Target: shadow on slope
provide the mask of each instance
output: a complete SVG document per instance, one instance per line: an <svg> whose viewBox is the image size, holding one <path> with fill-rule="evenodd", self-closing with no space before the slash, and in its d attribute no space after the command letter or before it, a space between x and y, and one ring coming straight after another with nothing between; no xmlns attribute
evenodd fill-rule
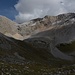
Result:
<svg viewBox="0 0 75 75"><path fill-rule="evenodd" d="M62 43L56 46L59 50L65 53L71 53L75 51L75 41L74 41L70 43L64 43L66 44Z"/></svg>

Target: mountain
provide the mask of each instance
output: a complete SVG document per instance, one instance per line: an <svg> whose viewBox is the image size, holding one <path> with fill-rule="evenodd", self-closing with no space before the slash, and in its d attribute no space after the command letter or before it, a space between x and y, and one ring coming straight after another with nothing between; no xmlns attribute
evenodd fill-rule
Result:
<svg viewBox="0 0 75 75"><path fill-rule="evenodd" d="M0 24L1 25L0 30L0 65L1 73L6 74L7 69L9 70L10 68L10 73L9 71L7 72L11 74L13 73L14 75L19 74L17 75L21 74L26 75L26 74L30 75L42 75L40 74L47 75L51 75L57 74L62 75L63 75L64 72L64 75L72 75L72 73L75 74L75 13L68 13L64 14L61 14L57 16L45 16L44 18L40 18L34 19L28 22L26 22L22 24L18 24L10 20L5 17L1 16L0 19L1 19ZM59 72L59 68L61 73L61 74ZM11 70L12 68L13 70L13 71ZM4 31L7 30L6 32ZM10 35L5 35L8 34ZM16 70L13 69L15 68ZM15 73L17 74L14 74Z"/></svg>
<svg viewBox="0 0 75 75"><path fill-rule="evenodd" d="M4 34L9 33L14 34L16 30L16 25L17 23L12 21L4 16L0 16L0 32Z"/></svg>
<svg viewBox="0 0 75 75"><path fill-rule="evenodd" d="M13 35L11 36L7 35L10 37L9 40L11 37L16 38L16 39L13 40L15 40L18 38L19 39L21 40L22 39L23 44L26 43L31 46L35 49L35 52L37 52L37 49L41 51L38 52L42 52L39 54L43 53L42 49L46 50L45 51L46 53L46 51L51 55L56 58L59 58L65 60L74 61L75 59L74 55L75 56L74 46L70 46L72 47L71 48L73 47L73 50L69 50L68 52L67 48L68 49L67 47L65 53L64 50L63 50L65 46L65 45L69 44L67 45L74 45L75 37L75 13L69 13L65 14L61 14L57 16L45 16L44 18L40 18L34 19L28 22L22 23L24 24L18 24L6 18L7 17L0 16L1 22L0 21L1 28L0 26L1 30L0 30L5 36L7 32L7 34L9 34ZM11 47L7 44L8 45L7 47L8 49L8 46ZM15 42L16 44L18 43L16 42ZM24 45L23 46L24 48ZM6 46L5 47L6 49Z"/></svg>
<svg viewBox="0 0 75 75"><path fill-rule="evenodd" d="M75 20L75 13L67 13L65 14L61 14L57 16L48 16L48 15L43 18L40 18L34 19L30 21L23 23L19 25L18 26L18 33L20 34L25 38L31 37L30 36L43 31L53 28L54 26L63 25L73 24L75 22L74 18ZM29 37L26 37L27 36Z"/></svg>
<svg viewBox="0 0 75 75"><path fill-rule="evenodd" d="M19 42L23 42L23 44L28 44L29 48L31 45L33 49L34 48L35 49L30 52L40 52L40 54L38 54L38 56L42 53L47 51L47 53L54 57L55 58L61 59L64 60L74 61L75 59L75 54L74 54L75 52L74 47L75 35L74 31L75 33L75 13L69 13L65 14L61 14L57 16L45 16L44 18L40 18L34 19L28 22L26 22L22 24L18 24L10 20L3 16L0 16L1 21L0 22L1 28L0 26L1 30L0 28L1 33L5 34L4 35L4 38L6 34L10 34L12 36L7 35L10 37L6 37L9 39L13 41L13 40L9 38L13 38L11 37L16 38L13 45L13 47L15 43L17 45L17 40L16 42L17 37L19 39L18 41L22 39L23 40ZM71 50L70 47L68 51L67 49L69 48L66 48L66 52L64 49L66 45L71 45L71 49L73 46L73 50ZM11 47L11 46L7 44L9 46L5 46L1 48L6 48ZM45 54L47 55L45 52L43 58L44 56L47 60L47 56L46 58ZM21 44L19 46L18 44L18 49L19 48ZM22 49L24 46L25 45L22 45ZM6 42L5 40L4 42ZM11 49L13 49L12 47Z"/></svg>
<svg viewBox="0 0 75 75"><path fill-rule="evenodd" d="M30 38L26 39L28 43L34 44L32 45L37 48L49 49L49 51L54 57L67 60L71 60L74 61L75 59L75 49L74 51L75 47L74 48L75 42L74 44L75 40L75 14L73 13L69 13L67 14L63 14L56 16L57 18L58 19L54 22L50 24L49 22L50 25L47 29L43 31L31 36ZM68 47L70 48L67 48Z"/></svg>
<svg viewBox="0 0 75 75"><path fill-rule="evenodd" d="M22 39L23 37L19 34L18 33L18 29L17 31L18 26L16 25L19 25L15 22L9 19L4 16L1 16L0 14L0 32L6 35L7 36L8 36L18 39Z"/></svg>
<svg viewBox="0 0 75 75"><path fill-rule="evenodd" d="M75 14L75 13L67 13L65 14L61 14L57 16L48 16L48 15L43 18L39 18L35 19L32 20L21 24L16 24L18 23L14 22L7 18L3 16L0 16L0 27L1 25L0 29L1 27L0 32L2 33L8 35L6 36L14 37L14 38L22 40L30 37L30 36L40 32L45 31L54 27L54 26L63 25L73 24L75 21L74 22Z"/></svg>

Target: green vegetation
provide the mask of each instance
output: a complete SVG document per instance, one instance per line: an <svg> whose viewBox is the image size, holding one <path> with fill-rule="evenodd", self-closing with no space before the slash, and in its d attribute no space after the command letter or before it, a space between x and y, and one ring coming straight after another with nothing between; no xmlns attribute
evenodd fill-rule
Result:
<svg viewBox="0 0 75 75"><path fill-rule="evenodd" d="M33 45L33 43L28 43L24 41L16 40L12 38L10 38L10 40L7 39L3 37L1 39L1 44L4 44L4 46L2 47L0 45L0 75L52 75L56 74L63 75L74 75L75 73L75 65L73 65L74 63L67 61L59 59L58 59L54 57L53 56L49 51L49 50L43 48L39 48ZM25 60L21 59L17 56L16 57L15 52L19 54L18 55L24 58L25 58ZM4 48L2 48L5 46L5 43L9 45L10 45L11 48L7 47L6 49Z"/></svg>
<svg viewBox="0 0 75 75"><path fill-rule="evenodd" d="M62 75L75 75L75 65L65 66L61 67L57 67L49 66L45 64L43 65L39 63L34 63L28 64L30 63L25 64L21 63L22 64L13 64L2 62L0 62L0 75L52 75L50 74L55 75L53 74L59 75L57 74Z"/></svg>
<svg viewBox="0 0 75 75"><path fill-rule="evenodd" d="M57 47L60 51L64 52L69 53L73 51L75 51L75 41L70 43L66 44L68 43L63 44L63 43L59 45L57 45Z"/></svg>

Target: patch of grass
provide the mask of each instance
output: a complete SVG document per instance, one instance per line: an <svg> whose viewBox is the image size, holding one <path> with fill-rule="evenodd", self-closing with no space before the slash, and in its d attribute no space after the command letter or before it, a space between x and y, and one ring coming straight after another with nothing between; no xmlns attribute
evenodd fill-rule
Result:
<svg viewBox="0 0 75 75"><path fill-rule="evenodd" d="M56 46L60 51L64 52L69 53L73 51L75 51L75 41L73 42L72 42L68 44L67 43L63 44L63 43Z"/></svg>
<svg viewBox="0 0 75 75"><path fill-rule="evenodd" d="M0 75L4 74L5 75L51 75L52 73L52 75L56 74L65 75L75 75L75 66L73 65L64 66L60 67L62 68L58 67L49 66L45 64L44 65L40 63L28 64L12 64L4 62L0 62Z"/></svg>

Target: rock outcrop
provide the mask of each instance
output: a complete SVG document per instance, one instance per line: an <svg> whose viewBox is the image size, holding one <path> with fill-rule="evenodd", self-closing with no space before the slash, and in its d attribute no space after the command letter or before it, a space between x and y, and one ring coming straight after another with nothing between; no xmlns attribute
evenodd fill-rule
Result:
<svg viewBox="0 0 75 75"><path fill-rule="evenodd" d="M4 16L0 16L0 32L4 34L8 33L13 34L16 32L16 27L17 23L12 21Z"/></svg>
<svg viewBox="0 0 75 75"><path fill-rule="evenodd" d="M0 16L0 32L7 36L12 37L16 39L18 39L22 40L23 37L19 34L18 33L18 29L17 31L18 26L16 25L19 25L15 22L9 19L4 16Z"/></svg>

